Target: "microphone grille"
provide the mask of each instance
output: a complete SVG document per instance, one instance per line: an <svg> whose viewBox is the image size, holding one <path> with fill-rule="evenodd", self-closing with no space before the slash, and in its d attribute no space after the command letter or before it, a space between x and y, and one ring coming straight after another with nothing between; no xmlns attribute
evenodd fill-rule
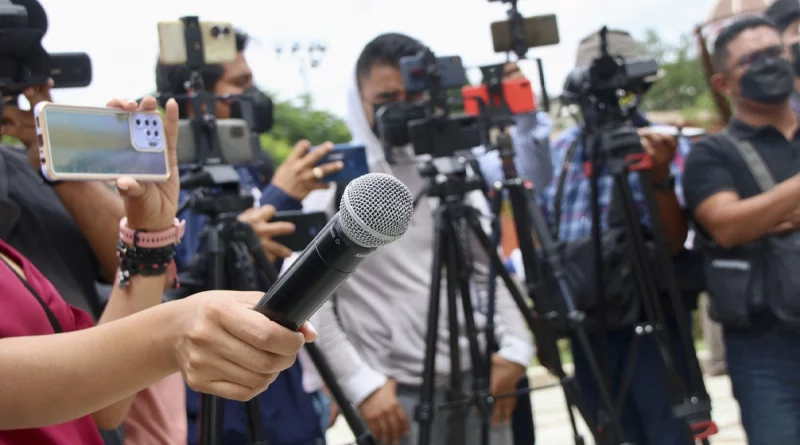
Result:
<svg viewBox="0 0 800 445"><path fill-rule="evenodd" d="M376 248L390 243L402 236L409 227L413 213L413 198L409 189L400 181L391 175L379 173L372 173L356 178L348 184L341 198L339 215L341 227L348 237L356 243L366 248Z"/></svg>

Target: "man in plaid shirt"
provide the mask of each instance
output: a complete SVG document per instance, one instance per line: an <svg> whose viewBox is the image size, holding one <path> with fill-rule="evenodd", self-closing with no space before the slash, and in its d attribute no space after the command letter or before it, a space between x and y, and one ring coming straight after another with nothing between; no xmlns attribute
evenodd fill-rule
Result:
<svg viewBox="0 0 800 445"><path fill-rule="evenodd" d="M686 423L673 416L664 370L658 350L649 336L641 343L635 356L637 361L620 419L627 441L639 445L687 445L693 443L688 435ZM555 203L560 177L566 174L560 205L560 219L557 230L561 241L569 242L592 237L591 182L583 173L583 163L588 158L580 140L581 126L567 130L561 134L552 150L555 178L542 193L541 204L550 223L554 225ZM652 172L656 198L670 248L675 255L682 250L687 233L687 224L684 214L680 178L683 162L689 148L689 141L650 132L646 127L651 125L642 117L637 124L643 147L652 156L654 164ZM605 332L605 342L598 341L601 334L589 334L595 353L608 354L599 361L606 361L610 376L612 398L617 399L622 375L629 359L635 329L632 327ZM597 393L597 383L590 372L585 351L573 340L572 347L576 377L582 392L581 396L590 413L596 414L603 409ZM632 38L627 32L609 31L608 46L610 54L627 59L640 55ZM602 229L608 229L608 211L613 189L613 178L607 174L598 178ZM597 33L584 39L579 46L577 66L588 64L600 54ZM641 183L638 179L638 173L633 173L629 180L635 201L643 215L642 223L646 228L649 224ZM675 323L672 319L667 324L679 361L683 350L675 328ZM603 349L598 349L598 345L603 343Z"/></svg>

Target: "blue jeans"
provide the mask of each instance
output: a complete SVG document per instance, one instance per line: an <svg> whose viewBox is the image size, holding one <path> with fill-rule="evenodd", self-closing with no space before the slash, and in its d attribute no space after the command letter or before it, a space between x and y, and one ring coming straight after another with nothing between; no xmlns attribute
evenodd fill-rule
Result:
<svg viewBox="0 0 800 445"><path fill-rule="evenodd" d="M690 439L688 427L685 421L675 418L672 412L672 404L663 363L655 343L650 335L639 340L636 356L636 362L628 391L625 397L622 412L618 413L626 441L638 445L693 445L694 441ZM610 391L612 399L618 400L623 374L627 372L628 364L631 358L630 351L635 336L633 327L608 332L606 335L608 350L607 362L609 366L611 387ZM597 382L590 370L586 353L574 337L571 342L575 371L575 378L580 387L581 399L588 411L596 416L601 411L606 411L599 396ZM683 380L688 374L684 351L678 335L675 321L671 319L666 323L673 349L676 351L675 363ZM590 335L590 339L596 359L601 363L599 356L601 352L597 335Z"/></svg>
<svg viewBox="0 0 800 445"><path fill-rule="evenodd" d="M742 423L747 436L749 445L777 445L800 444L800 333L797 329L781 328L773 328L766 332L756 333L747 333L729 330L725 330L726 356L733 394L740 407Z"/></svg>

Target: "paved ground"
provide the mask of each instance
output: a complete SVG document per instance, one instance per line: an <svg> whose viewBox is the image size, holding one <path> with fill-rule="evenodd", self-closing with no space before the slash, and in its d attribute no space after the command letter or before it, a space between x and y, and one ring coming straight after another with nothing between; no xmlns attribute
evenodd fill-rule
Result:
<svg viewBox="0 0 800 445"><path fill-rule="evenodd" d="M534 415L537 443L547 445L570 445L574 444L562 392L559 387L548 387L533 392L533 399ZM711 439L711 445L747 445L739 421L739 413L738 408L731 396L730 385L727 376L706 378L706 384L713 401L713 417L721 431ZM338 422L328 433L328 444L333 445L343 445L352 443L353 437L341 416ZM538 368L532 368L529 372L532 384L536 387L545 386L553 382ZM580 424L580 428L588 445L593 443L584 424Z"/></svg>

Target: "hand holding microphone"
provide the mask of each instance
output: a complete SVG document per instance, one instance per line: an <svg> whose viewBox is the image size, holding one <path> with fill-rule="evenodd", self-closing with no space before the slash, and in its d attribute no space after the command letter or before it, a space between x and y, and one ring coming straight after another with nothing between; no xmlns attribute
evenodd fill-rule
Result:
<svg viewBox="0 0 800 445"><path fill-rule="evenodd" d="M373 173L362 176L354 180L346 187L341 200L339 211L255 306L255 310L265 315L275 322L291 330L298 330L366 258L379 247L390 243L402 236L410 224L413 213L413 198L408 188L394 177L386 174Z"/></svg>

